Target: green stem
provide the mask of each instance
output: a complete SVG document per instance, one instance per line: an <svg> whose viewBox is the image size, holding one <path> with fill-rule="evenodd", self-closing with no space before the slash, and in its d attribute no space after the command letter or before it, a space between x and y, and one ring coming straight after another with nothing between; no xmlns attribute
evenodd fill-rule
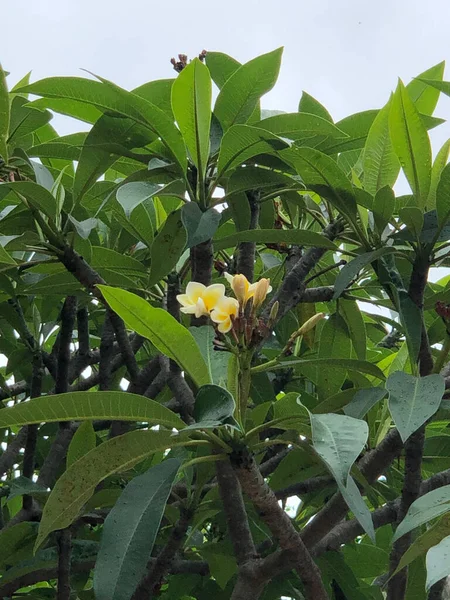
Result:
<svg viewBox="0 0 450 600"><path fill-rule="evenodd" d="M187 468L195 465L198 464L209 462L215 462L220 460L224 460L228 458L228 454L217 454L213 455L200 457L195 458L183 464L183 468Z"/></svg>
<svg viewBox="0 0 450 600"><path fill-rule="evenodd" d="M437 360L434 366L433 373L440 373L448 357L450 350L450 335L447 334L444 344L441 350Z"/></svg>
<svg viewBox="0 0 450 600"><path fill-rule="evenodd" d="M239 362L238 385L238 421L243 430L244 428L246 412L250 391L251 381L251 361L253 352L243 351L238 358Z"/></svg>

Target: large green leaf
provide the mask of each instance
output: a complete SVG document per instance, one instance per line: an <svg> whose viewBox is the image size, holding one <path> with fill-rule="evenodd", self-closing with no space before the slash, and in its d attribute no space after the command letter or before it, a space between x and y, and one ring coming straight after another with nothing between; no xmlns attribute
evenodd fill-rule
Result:
<svg viewBox="0 0 450 600"><path fill-rule="evenodd" d="M380 236L383 234L384 230L392 216L395 208L395 195L393 190L388 186L384 186L376 191L375 197L373 203L372 209L375 225Z"/></svg>
<svg viewBox="0 0 450 600"><path fill-rule="evenodd" d="M216 250L230 248L241 242L251 242L273 244L282 243L325 248L330 249L335 249L336 247L329 239L318 233L307 230L287 230L265 229L241 231L232 235L221 238L214 241L214 246Z"/></svg>
<svg viewBox="0 0 450 600"><path fill-rule="evenodd" d="M0 63L0 155L6 163L8 161L7 140L9 135L10 113L10 107L8 89L6 79L6 75Z"/></svg>
<svg viewBox="0 0 450 600"><path fill-rule="evenodd" d="M204 180L209 153L210 142L209 138L211 117L211 103L212 89L210 76L208 68L196 57L192 62L183 69L173 84L172 89L172 104L173 112L193 161L199 173L200 181Z"/></svg>
<svg viewBox="0 0 450 600"><path fill-rule="evenodd" d="M352 466L366 444L368 435L368 426L365 421L346 416L334 414L311 414L312 438L313 445L316 451L322 458L332 473L337 482L345 487Z"/></svg>
<svg viewBox="0 0 450 600"><path fill-rule="evenodd" d="M206 58L206 63L211 75L212 79L220 90L226 82L231 76L241 65L237 60L224 53L218 52L212 52L208 51Z"/></svg>
<svg viewBox="0 0 450 600"><path fill-rule="evenodd" d="M91 420L80 423L70 443L67 453L66 466L69 467L88 452L96 447L96 434Z"/></svg>
<svg viewBox="0 0 450 600"><path fill-rule="evenodd" d="M335 313L326 320L321 330L318 354L319 359L351 359L351 342L345 320L340 314ZM324 370L319 367L317 369L315 380L319 388L326 397L330 396L338 392L345 380L346 376L345 370L341 369L336 370L330 367Z"/></svg>
<svg viewBox="0 0 450 600"><path fill-rule="evenodd" d="M215 351L213 343L216 336L214 328L208 324L200 327L192 327L190 330L199 347L207 366L211 382L226 388L228 362L230 357L228 353Z"/></svg>
<svg viewBox="0 0 450 600"><path fill-rule="evenodd" d="M258 127L247 125L235 125L226 132L221 143L218 161L218 178L253 157L262 154L271 154L288 147L288 143L274 134Z"/></svg>
<svg viewBox="0 0 450 600"><path fill-rule="evenodd" d="M316 115L332 123L333 123L333 119L327 109L316 99L307 93L308 92L303 91L299 104L298 111Z"/></svg>
<svg viewBox="0 0 450 600"><path fill-rule="evenodd" d="M372 388L364 388L357 391L352 400L344 409L345 414L356 419L362 419L372 407L385 397L387 393L386 389L379 387L374 387Z"/></svg>
<svg viewBox="0 0 450 600"><path fill-rule="evenodd" d="M169 459L149 469L146 473L133 479L126 487L105 520L100 547L94 572L94 585L96 600L129 600L146 572L147 563L152 551L172 485L179 469L180 463L177 459Z"/></svg>
<svg viewBox="0 0 450 600"><path fill-rule="evenodd" d="M344 215L349 219L349 221L354 223L356 219L356 202L351 183L333 159L325 154L312 148L292 148L287 150L279 152L280 157L287 162L292 164L302 178L307 188L311 189L328 200Z"/></svg>
<svg viewBox="0 0 450 600"><path fill-rule="evenodd" d="M408 92L418 111L425 115L432 115L437 105L439 97L439 91L435 88L423 82L424 79L441 80L442 82L445 66L445 61L442 61L418 75L406 86Z"/></svg>
<svg viewBox="0 0 450 600"><path fill-rule="evenodd" d="M427 592L436 583L450 574L450 536L447 536L438 544L430 549L427 553L426 560L427 575L426 586Z"/></svg>
<svg viewBox="0 0 450 600"><path fill-rule="evenodd" d="M281 360L278 364L284 367L299 365L300 369L303 364L305 367L316 366L320 369L337 368L367 374L376 377L381 380L385 380L385 376L378 366L367 361L341 358L317 358L313 359L303 359Z"/></svg>
<svg viewBox="0 0 450 600"><path fill-rule="evenodd" d="M0 264L14 265L18 264L16 262L9 254L0 243Z"/></svg>
<svg viewBox="0 0 450 600"><path fill-rule="evenodd" d="M44 396L4 409L0 411L0 428L9 427L34 423L68 421L73 420L77 421L98 419L140 421L149 423L153 425L159 424L172 428L183 428L184 424L180 417L156 401L138 395L120 391L88 391L84 392L72 392L64 394Z"/></svg>
<svg viewBox="0 0 450 600"><path fill-rule="evenodd" d="M202 211L197 203L193 202L189 202L184 204L181 210L181 218L188 237L186 247L190 248L211 239L214 235L219 225L221 218L221 214L213 208Z"/></svg>
<svg viewBox="0 0 450 600"><path fill-rule="evenodd" d="M68 527L77 518L83 506L93 494L98 484L111 475L129 469L145 458L158 451L163 451L186 442L186 438L174 435L168 431L138 430L108 440L86 454L70 466L58 480L44 507L35 549L39 548L51 532Z"/></svg>
<svg viewBox="0 0 450 600"><path fill-rule="evenodd" d="M369 131L364 148L363 168L364 176L364 189L373 194L385 186L392 187L397 179L400 168L400 164L392 144L389 129L389 117L391 100L387 105L380 110L373 123Z"/></svg>
<svg viewBox="0 0 450 600"><path fill-rule="evenodd" d="M299 112L297 113L289 113L277 115L264 119L255 125L280 136L295 140L305 139L317 135L321 135L336 139L348 138L349 136L328 120L313 114L309 114L305 112Z"/></svg>
<svg viewBox="0 0 450 600"><path fill-rule="evenodd" d="M5 191L8 189L25 198L25 200L35 208L43 212L50 218L55 219L57 212L57 206L55 198L52 195L46 188L32 181L19 181L15 182L8 182L2 183L2 187ZM0 198L3 196L0 192Z"/></svg>
<svg viewBox="0 0 450 600"><path fill-rule="evenodd" d="M375 531L372 519L372 514L365 502L353 478L349 475L346 486L338 482L338 487L345 500L348 507L371 539L375 544Z"/></svg>
<svg viewBox="0 0 450 600"><path fill-rule="evenodd" d="M155 308L142 298L129 292L115 288L99 285L102 294L109 305L125 322L128 327L137 333L149 339L157 349L179 364L182 369L186 371L198 387L211 382L207 366L192 334L166 311L160 308Z"/></svg>
<svg viewBox="0 0 450 600"><path fill-rule="evenodd" d="M398 526L393 538L392 542L394 542L405 534L422 525L450 511L450 484L427 493L416 500L412 503L405 517Z"/></svg>
<svg viewBox="0 0 450 600"><path fill-rule="evenodd" d="M168 115L163 111L143 98L137 95L122 89L104 80L100 82L76 77L52 77L30 84L17 91L35 94L45 97L74 100L92 105L105 112L111 111L133 120L156 134L166 146L176 160L182 172L186 170L187 160L184 144L181 135Z"/></svg>
<svg viewBox="0 0 450 600"><path fill-rule="evenodd" d="M245 123L252 114L261 96L271 90L277 80L283 48L281 48L260 56L239 67L226 81L221 90L215 104L214 111L225 133L233 124Z"/></svg>
<svg viewBox="0 0 450 600"><path fill-rule="evenodd" d="M350 115L339 121L335 125L342 131L347 134L347 138L340 140L333 140L327 139L318 145L318 150L330 155L363 148L370 129L379 111L373 109L360 112Z"/></svg>
<svg viewBox="0 0 450 600"><path fill-rule="evenodd" d="M355 258L344 266L339 272L336 278L334 286L334 299L338 298L343 293L347 287L358 275L362 269L382 256L394 252L396 249L389 247L385 247L377 250L365 253Z"/></svg>
<svg viewBox="0 0 450 600"><path fill-rule="evenodd" d="M177 210L169 214L164 224L154 239L151 249L151 265L149 278L151 286L157 283L164 277L174 269L186 246L187 238L187 233L181 217L181 210Z"/></svg>
<svg viewBox="0 0 450 600"><path fill-rule="evenodd" d="M194 411L194 417L197 423L210 422L221 423L233 415L235 407L235 402L230 392L222 387L211 384L200 387L196 397Z"/></svg>
<svg viewBox="0 0 450 600"><path fill-rule="evenodd" d="M386 388L389 393L389 408L393 419L403 441L404 441L438 411L445 389L445 381L441 375L435 374L424 377L415 377L402 371L398 371L389 376L386 382Z"/></svg>
<svg viewBox="0 0 450 600"><path fill-rule="evenodd" d="M450 162L443 169L440 175L439 181L436 192L436 212L439 226L442 227L447 223L450 215Z"/></svg>
<svg viewBox="0 0 450 600"><path fill-rule="evenodd" d="M399 159L419 207L425 206L430 186L431 176L431 147L428 134L419 114L401 80L392 99L389 117L389 125L392 143L395 151Z"/></svg>
<svg viewBox="0 0 450 600"><path fill-rule="evenodd" d="M430 210L436 208L436 195L442 172L448 161L450 150L450 139L443 144L436 156L432 167L430 188L427 203L427 208Z"/></svg>
<svg viewBox="0 0 450 600"><path fill-rule="evenodd" d="M357 357L360 360L366 360L367 343L366 328L362 314L356 301L340 299L339 304L339 311L345 321L350 339Z"/></svg>

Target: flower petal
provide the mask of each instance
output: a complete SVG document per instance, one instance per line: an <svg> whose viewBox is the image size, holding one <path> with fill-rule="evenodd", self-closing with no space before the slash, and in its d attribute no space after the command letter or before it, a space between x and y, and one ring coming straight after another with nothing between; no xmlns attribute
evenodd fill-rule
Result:
<svg viewBox="0 0 450 600"><path fill-rule="evenodd" d="M197 302L198 298L202 296L206 288L204 284L197 282L192 281L187 284L186 291L186 295L190 297L192 302L195 303Z"/></svg>
<svg viewBox="0 0 450 600"><path fill-rule="evenodd" d="M209 311L208 311L204 301L203 298L199 297L195 305L195 314L196 318L200 318L202 316L207 316L209 315Z"/></svg>
<svg viewBox="0 0 450 600"><path fill-rule="evenodd" d="M225 286L222 284L212 284L205 289L202 295L203 300L206 308L209 311L213 310L218 301L225 295Z"/></svg>
<svg viewBox="0 0 450 600"><path fill-rule="evenodd" d="M183 306L193 306L195 303L192 302L190 296L189 296L186 294L180 294L176 296L178 302Z"/></svg>

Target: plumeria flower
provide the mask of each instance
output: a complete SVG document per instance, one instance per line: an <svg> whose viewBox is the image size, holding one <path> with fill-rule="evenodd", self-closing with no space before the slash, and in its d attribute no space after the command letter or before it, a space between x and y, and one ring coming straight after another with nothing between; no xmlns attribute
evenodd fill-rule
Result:
<svg viewBox="0 0 450 600"><path fill-rule="evenodd" d="M249 299L255 296L255 292L258 290L257 298L259 303L258 306L265 300L265 298L272 290L269 279L262 279L256 283L250 284L244 274L238 274L233 276L228 273L224 273L225 277L230 284L233 291L240 304L244 307Z"/></svg>
<svg viewBox="0 0 450 600"><path fill-rule="evenodd" d="M186 289L186 293L177 295L177 300L182 305L181 312L187 314L193 314L197 318L204 315L208 316L215 307L219 300L223 298L225 294L225 286L222 284L215 284L207 286L197 282L188 282Z"/></svg>
<svg viewBox="0 0 450 600"><path fill-rule="evenodd" d="M222 333L226 333L230 331L233 325L233 318L238 317L239 307L239 303L236 299L224 296L217 303L211 313L210 317L212 321L218 325L218 330Z"/></svg>

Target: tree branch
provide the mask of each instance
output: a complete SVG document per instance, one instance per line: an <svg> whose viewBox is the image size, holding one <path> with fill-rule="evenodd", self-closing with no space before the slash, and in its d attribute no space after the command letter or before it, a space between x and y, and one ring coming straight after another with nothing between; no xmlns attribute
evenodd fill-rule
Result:
<svg viewBox="0 0 450 600"><path fill-rule="evenodd" d="M279 320L291 309L301 301L306 288L305 281L309 273L318 263L322 257L327 251L325 248L311 248L302 255L296 263L286 275L280 287L269 303L263 313L265 319L269 318L271 308L277 300L279 305L277 320ZM339 234L343 227L340 222L335 222L328 225L322 232L325 238L332 240Z"/></svg>
<svg viewBox="0 0 450 600"><path fill-rule="evenodd" d="M15 463L19 461L18 456L19 458L20 450L26 445L27 435L27 426L25 426L14 436L8 444L6 449L0 456L0 477L4 475L8 471L12 468ZM9 435L11 436L11 432Z"/></svg>
<svg viewBox="0 0 450 600"><path fill-rule="evenodd" d="M256 249L256 242L241 242L238 246L236 272L244 275L251 283L253 280ZM257 229L259 224L260 204L259 200L260 194L254 191L248 191L246 194L250 210L250 220L248 229L251 230Z"/></svg>
<svg viewBox="0 0 450 600"><path fill-rule="evenodd" d="M216 461L216 469L219 492L222 502L225 514L228 530L231 540L238 565L242 565L258 556L251 533L248 521L247 514L242 494L240 483L232 466L228 460Z"/></svg>
<svg viewBox="0 0 450 600"><path fill-rule="evenodd" d="M212 239L195 246L190 249L191 275L191 280L197 282L201 283L207 286L211 284L213 261L213 255L214 257ZM205 316L198 318L194 315L191 319L191 326L199 326L207 324L207 319Z"/></svg>
<svg viewBox="0 0 450 600"><path fill-rule="evenodd" d="M57 588L56 600L70 600L71 593L70 580L71 545L71 533L69 529L65 529L60 531L57 536L58 544L58 557Z"/></svg>
<svg viewBox="0 0 450 600"><path fill-rule="evenodd" d="M232 455L233 464L242 489L251 500L261 517L279 543L281 549L289 551L292 557L295 568L305 588L305 597L309 600L327 600L328 596L322 581L320 571L312 559L302 540L285 511L281 508L275 495L262 477L252 456L245 451L237 455Z"/></svg>

